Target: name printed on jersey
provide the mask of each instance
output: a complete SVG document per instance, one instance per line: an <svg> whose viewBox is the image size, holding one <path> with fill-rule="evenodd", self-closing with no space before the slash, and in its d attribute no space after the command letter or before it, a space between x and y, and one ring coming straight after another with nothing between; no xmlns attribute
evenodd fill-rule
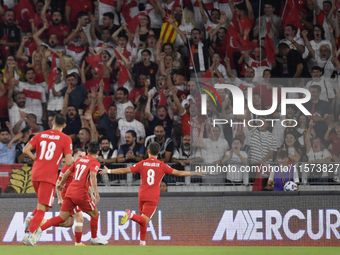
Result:
<svg viewBox="0 0 340 255"><path fill-rule="evenodd" d="M85 159L81 158L80 161L81 162L87 163L91 160L88 159Z"/></svg>
<svg viewBox="0 0 340 255"><path fill-rule="evenodd" d="M144 166L159 167L160 165L160 163L154 163L144 162L143 165Z"/></svg>
<svg viewBox="0 0 340 255"><path fill-rule="evenodd" d="M60 136L58 135L51 135L47 134L43 134L42 133L41 138L45 138L55 140L59 140L60 138Z"/></svg>

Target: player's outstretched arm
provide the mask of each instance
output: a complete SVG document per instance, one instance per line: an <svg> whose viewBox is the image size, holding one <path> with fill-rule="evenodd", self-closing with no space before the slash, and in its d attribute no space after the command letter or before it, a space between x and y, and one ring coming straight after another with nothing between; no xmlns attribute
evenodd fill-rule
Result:
<svg viewBox="0 0 340 255"><path fill-rule="evenodd" d="M174 169L173 170L172 175L183 177L190 176L204 176L206 173L198 171L182 171Z"/></svg>
<svg viewBox="0 0 340 255"><path fill-rule="evenodd" d="M56 186L57 190L62 190L65 183L68 178L68 177L71 173L72 172L68 169L64 174L61 181L59 183L58 182Z"/></svg>
<svg viewBox="0 0 340 255"><path fill-rule="evenodd" d="M104 165L104 169L99 169L100 173L102 176L106 174L122 174L131 173L131 171L130 167L124 168L113 169L109 169L105 166Z"/></svg>
<svg viewBox="0 0 340 255"><path fill-rule="evenodd" d="M32 152L33 148L32 144L28 143L27 143L23 150L23 153L33 161L35 161L36 158L35 157L33 153Z"/></svg>

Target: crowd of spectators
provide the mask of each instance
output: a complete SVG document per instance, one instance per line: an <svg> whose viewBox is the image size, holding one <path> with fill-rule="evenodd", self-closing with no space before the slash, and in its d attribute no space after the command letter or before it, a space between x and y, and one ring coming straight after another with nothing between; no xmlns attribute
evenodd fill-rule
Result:
<svg viewBox="0 0 340 255"><path fill-rule="evenodd" d="M99 141L101 148L97 160L104 165L115 163L135 163L147 158L146 148L150 142L158 142L161 146L159 160L180 165L183 169L193 163L260 165L275 162L280 151L287 151L289 163L307 162L312 163L339 162L340 144L340 94L337 77L340 70L340 1L302 0L292 8L291 0L190 0L114 0L110 1L70 0L66 1L42 0L0 0L0 25L0 164L24 163L33 164L21 151L33 135L51 128L53 117L57 112L67 115L67 127L62 131L71 137L75 148L86 149L91 140ZM207 84L214 88L216 83L232 83L246 93L248 87L253 88L252 103L256 110L270 109L273 102L272 94L274 87L280 102L281 88L286 86L307 88L311 94L311 100L303 105L313 116L307 116L293 105L287 105L285 117L281 115L280 104L271 116L257 116L251 113L246 104L244 115L233 115L233 94L227 89L216 90L222 101L222 106L207 97L207 115L201 115L202 78L208 78ZM245 182L243 174L209 174L200 181L208 183ZM213 119L224 119L238 124L212 126ZM267 47L272 43L274 60L269 59ZM226 50L235 47L235 35L241 50ZM339 182L337 173L329 177L326 172L324 176ZM302 98L299 93L290 93L289 98ZM243 121L253 121L253 126L243 125ZM273 125L265 119L279 119ZM94 62L89 61L97 57L101 60ZM285 119L287 128L280 124ZM264 125L255 128L262 120ZM112 182L122 182L111 177ZM254 45L245 49L244 45ZM167 178L167 183L174 181Z"/></svg>

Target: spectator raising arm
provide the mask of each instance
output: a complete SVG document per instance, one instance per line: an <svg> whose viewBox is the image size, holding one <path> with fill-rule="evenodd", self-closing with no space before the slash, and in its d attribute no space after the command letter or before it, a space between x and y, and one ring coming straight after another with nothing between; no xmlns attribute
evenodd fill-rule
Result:
<svg viewBox="0 0 340 255"><path fill-rule="evenodd" d="M178 89L177 88L173 86L173 88L171 90L173 96L173 100L178 110L178 112L182 115L185 111L185 110L181 103L180 102L178 97L177 94Z"/></svg>
<svg viewBox="0 0 340 255"><path fill-rule="evenodd" d="M167 20L174 28L180 36L185 44L188 44L188 40L186 36L178 27L175 23L175 19L172 17L168 16L167 19Z"/></svg>
<svg viewBox="0 0 340 255"><path fill-rule="evenodd" d="M205 122L201 123L200 133L196 144L196 147L201 148L205 148L206 146L206 145L203 140L205 126Z"/></svg>
<svg viewBox="0 0 340 255"><path fill-rule="evenodd" d="M309 52L315 60L315 52L311 45L307 36L308 35L308 31L307 30L303 30L302 33L303 39Z"/></svg>
<svg viewBox="0 0 340 255"><path fill-rule="evenodd" d="M204 5L203 0L198 0L200 13L202 18L203 23L206 24L207 24L208 20L208 18L206 14L204 9Z"/></svg>
<svg viewBox="0 0 340 255"><path fill-rule="evenodd" d="M160 1L158 0L150 0L151 5L155 8L156 13L160 14L163 20L166 16L166 12L161 5Z"/></svg>
<svg viewBox="0 0 340 255"><path fill-rule="evenodd" d="M29 58L28 57L24 52L25 43L29 40L28 36L23 36L22 39L20 46L18 49L16 56L18 60L19 59L20 59L27 63L29 62Z"/></svg>
<svg viewBox="0 0 340 255"><path fill-rule="evenodd" d="M65 94L63 103L63 107L60 113L64 115L67 115L67 111L69 98L69 94L76 88L74 86L72 89L71 85L68 85L68 89L67 89Z"/></svg>
<svg viewBox="0 0 340 255"><path fill-rule="evenodd" d="M91 140L97 142L98 142L98 133L92 117L92 112L90 111L86 111L84 117L85 115L85 118L88 122L90 126L91 134ZM92 101L96 100L92 98L92 100L90 101ZM92 102L91 103L92 105Z"/></svg>
<svg viewBox="0 0 340 255"><path fill-rule="evenodd" d="M33 38L36 43L37 47L41 46L43 42L42 41L39 37L43 34L45 30L49 28L49 24L46 22L42 28L35 33L33 34Z"/></svg>
<svg viewBox="0 0 340 255"><path fill-rule="evenodd" d="M95 24L96 26L95 22L96 24L95 16L91 15L91 19L90 34L91 38L93 42L97 40L97 37L95 33Z"/></svg>

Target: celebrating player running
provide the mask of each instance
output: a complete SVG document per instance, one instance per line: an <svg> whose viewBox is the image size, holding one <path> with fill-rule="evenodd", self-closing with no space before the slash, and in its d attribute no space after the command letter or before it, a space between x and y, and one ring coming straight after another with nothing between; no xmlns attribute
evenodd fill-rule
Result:
<svg viewBox="0 0 340 255"><path fill-rule="evenodd" d="M88 155L79 159L66 171L57 187L58 190L62 190L66 181L71 173L74 173L74 179L68 187L64 200L62 204L59 216L53 217L40 227L39 227L37 231L33 236L33 244L37 239L42 231L52 226L59 226L59 224L64 222L69 218L71 210L78 206L81 210L91 216L90 224L91 230L91 245L104 245L108 242L100 240L97 236L98 223L99 213L95 203L98 203L100 199L97 186L97 179L96 177L100 164L95 158L99 151L99 146L97 142L91 141L88 147ZM89 198L88 191L90 184L91 184L95 194L95 201Z"/></svg>
<svg viewBox="0 0 340 255"><path fill-rule="evenodd" d="M43 220L46 211L53 206L55 191L55 183L58 176L58 169L60 162L64 154L66 159L66 165L70 166L72 163L72 142L71 138L62 132L63 129L66 125L66 116L60 114L56 114L52 123L54 128L40 133L34 136L25 147L23 151L28 157L34 161L32 169L32 182L38 198L38 205L32 215L34 215L30 222L28 229L22 241L25 245L35 245L28 242L31 240L32 234L36 231ZM32 152L35 148L37 157L36 158Z"/></svg>
<svg viewBox="0 0 340 255"><path fill-rule="evenodd" d="M133 214L128 208L124 217L122 218L121 223L124 224L130 219L136 222L140 225L140 246L146 246L145 238L146 238L147 225L154 214L160 197L160 183L165 173L166 174L180 176L184 177L185 176L197 175L201 176L205 174L198 172L182 171L176 170L170 167L165 163L156 159L160 151L160 145L154 141L148 147L148 152L149 158L134 165L132 167L115 169L100 169L100 175L111 174L118 174L135 173L139 172L141 177L142 182L139 191L139 203L140 215Z"/></svg>

